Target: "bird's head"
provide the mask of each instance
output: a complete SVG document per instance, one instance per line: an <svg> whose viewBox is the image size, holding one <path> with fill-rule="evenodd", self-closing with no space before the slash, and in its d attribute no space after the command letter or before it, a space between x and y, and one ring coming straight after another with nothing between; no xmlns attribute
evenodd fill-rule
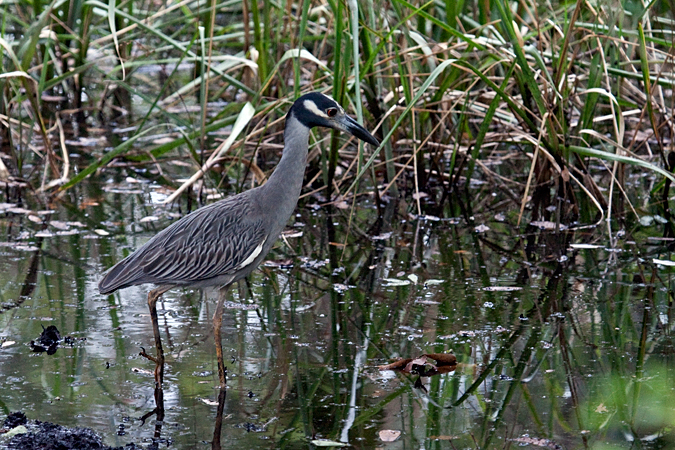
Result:
<svg viewBox="0 0 675 450"><path fill-rule="evenodd" d="M362 140L375 146L379 146L379 141L374 137L354 119L347 115L341 106L334 100L330 97L317 92L312 92L302 96L295 101L289 112L289 117L291 115L308 128L319 126L331 128L349 133Z"/></svg>

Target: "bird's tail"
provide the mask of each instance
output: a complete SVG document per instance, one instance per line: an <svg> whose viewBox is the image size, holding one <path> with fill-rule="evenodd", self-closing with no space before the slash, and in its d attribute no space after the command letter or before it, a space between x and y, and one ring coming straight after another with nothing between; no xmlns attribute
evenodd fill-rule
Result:
<svg viewBox="0 0 675 450"><path fill-rule="evenodd" d="M126 258L107 271L99 282L98 285L99 292L104 295L110 294L119 289L130 286L134 284L134 275L128 269L130 258Z"/></svg>

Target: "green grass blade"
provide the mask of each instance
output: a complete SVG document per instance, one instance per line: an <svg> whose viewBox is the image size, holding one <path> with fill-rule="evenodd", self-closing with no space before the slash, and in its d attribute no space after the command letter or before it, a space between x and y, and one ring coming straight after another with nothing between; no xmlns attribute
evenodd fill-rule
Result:
<svg viewBox="0 0 675 450"><path fill-rule="evenodd" d="M615 161L645 168L660 174L674 182L675 182L675 176L671 173L653 164L643 160L631 157L618 155L616 154L590 148L577 146L568 146L568 150L583 156L596 157L608 161Z"/></svg>

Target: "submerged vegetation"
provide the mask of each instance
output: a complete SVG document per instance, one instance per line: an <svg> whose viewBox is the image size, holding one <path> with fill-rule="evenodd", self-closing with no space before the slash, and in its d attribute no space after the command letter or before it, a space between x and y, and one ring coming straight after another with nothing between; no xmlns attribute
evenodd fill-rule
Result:
<svg viewBox="0 0 675 450"><path fill-rule="evenodd" d="M407 1L176 1L172 3L112 0L0 1L0 229L2 233L1 284L0 349L25 322L33 340L41 331L33 317L59 317L61 331L102 345L111 339L99 329L113 329L115 360L104 375L96 370L111 359L75 346L73 358L30 365L10 343L0 356L8 399L0 408L24 402L16 392L28 391L22 370L49 385L51 372L66 372L72 385L48 390L49 402L68 393L73 410L85 406L76 384L87 379L91 402L129 402L139 409L148 408L133 389L147 384L128 357L148 342L143 296L137 290L102 298L90 282L175 217L197 206L264 182L280 156L284 115L299 93L317 89L331 95L381 140L380 148L348 145L339 134L314 130L298 219L266 266L233 294L242 302L253 296L260 310L225 315L235 386L227 395L238 407L224 418L221 397L217 417L230 425L231 448L260 445L247 432L265 433L277 447L299 447L316 437L371 448L392 436L392 422L402 429L406 448L503 448L527 445L549 448L666 448L673 443L673 281L675 221L669 206L675 179L673 70L675 9L672 2ZM171 335L167 398L195 399L213 394L201 384L214 353L205 343L204 299L191 292L166 299L163 333ZM207 403L167 411L167 422L195 422L200 438L213 431ZM453 351L457 373L437 362ZM91 416L105 424L110 412L98 407ZM407 369L387 378L377 367ZM159 205L173 202L179 213Z"/></svg>

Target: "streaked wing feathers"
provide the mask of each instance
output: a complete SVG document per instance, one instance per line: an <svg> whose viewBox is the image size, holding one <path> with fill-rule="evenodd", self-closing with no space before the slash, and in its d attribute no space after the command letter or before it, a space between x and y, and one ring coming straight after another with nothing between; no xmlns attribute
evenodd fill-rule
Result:
<svg viewBox="0 0 675 450"><path fill-rule="evenodd" d="M105 280L108 285L113 284L120 287L149 282L160 284L189 284L207 280L218 276L238 272L239 267L265 238L264 226L261 217L249 197L235 196L199 209L163 230L128 258L120 263L121 267L112 269L109 274L113 276L114 280ZM136 273L130 273L135 267Z"/></svg>

